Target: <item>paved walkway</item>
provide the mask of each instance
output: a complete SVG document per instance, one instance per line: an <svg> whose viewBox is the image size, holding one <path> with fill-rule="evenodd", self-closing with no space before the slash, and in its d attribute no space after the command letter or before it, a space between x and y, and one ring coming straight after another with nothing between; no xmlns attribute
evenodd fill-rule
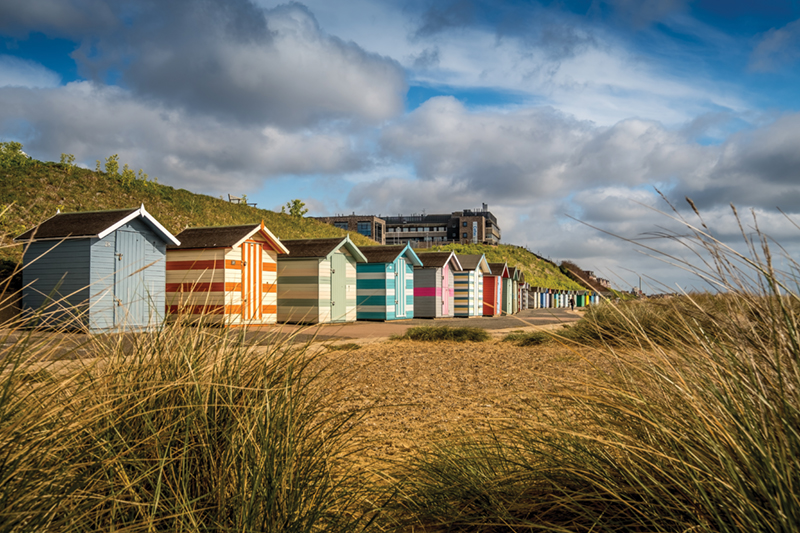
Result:
<svg viewBox="0 0 800 533"><path fill-rule="evenodd" d="M325 341L348 340L358 340L374 342L387 339L395 335L403 335L409 328L417 326L479 327L487 330L490 334L503 335L508 332L519 330L526 331L572 323L582 318L583 311L571 311L564 309L529 309L512 316L433 319L413 319L384 322L376 321L361 321L338 324L327 324L306 326L283 324L272 326L254 327L248 328L248 338L258 342L258 337L268 337L274 339L273 334L292 336L298 341L303 342L312 340Z"/></svg>

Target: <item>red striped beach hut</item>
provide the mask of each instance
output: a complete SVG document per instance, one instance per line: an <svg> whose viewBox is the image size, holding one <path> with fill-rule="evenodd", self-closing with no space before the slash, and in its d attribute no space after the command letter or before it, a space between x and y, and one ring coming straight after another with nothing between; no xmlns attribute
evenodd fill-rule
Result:
<svg viewBox="0 0 800 533"><path fill-rule="evenodd" d="M189 228L180 233L180 244L169 246L167 250L166 277L167 311L193 320L202 319L210 322L231 326L273 324L277 319L277 256L289 253L285 246L265 226L261 223L237 226Z"/></svg>

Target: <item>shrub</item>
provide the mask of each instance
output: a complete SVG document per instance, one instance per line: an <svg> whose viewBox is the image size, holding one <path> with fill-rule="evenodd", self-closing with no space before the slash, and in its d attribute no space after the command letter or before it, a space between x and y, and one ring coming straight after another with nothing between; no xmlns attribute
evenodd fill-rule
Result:
<svg viewBox="0 0 800 533"><path fill-rule="evenodd" d="M484 329L475 327L420 326L409 329L400 339L431 342L444 341L465 342L469 341L474 342L483 342L489 340L490 336Z"/></svg>

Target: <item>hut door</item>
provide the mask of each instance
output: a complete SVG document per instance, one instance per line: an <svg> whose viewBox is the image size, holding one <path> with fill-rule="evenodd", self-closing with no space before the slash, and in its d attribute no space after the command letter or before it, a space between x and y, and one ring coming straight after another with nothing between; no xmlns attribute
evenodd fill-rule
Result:
<svg viewBox="0 0 800 533"><path fill-rule="evenodd" d="M395 262L395 317L405 317L405 300L406 276L405 261L402 257Z"/></svg>
<svg viewBox="0 0 800 533"><path fill-rule="evenodd" d="M242 314L244 320L260 320L262 317L262 275L263 263L262 244L254 242L246 242L242 244Z"/></svg>
<svg viewBox="0 0 800 533"><path fill-rule="evenodd" d="M114 312L114 327L138 327L148 325L148 298L147 289L144 282L144 271L137 271L144 266L145 238L138 232L119 229L116 235L114 262L115 266Z"/></svg>
<svg viewBox="0 0 800 533"><path fill-rule="evenodd" d="M331 301L331 322L345 322L347 318L346 286L347 276L347 257L341 253L333 253L331 260L331 283L330 287Z"/></svg>

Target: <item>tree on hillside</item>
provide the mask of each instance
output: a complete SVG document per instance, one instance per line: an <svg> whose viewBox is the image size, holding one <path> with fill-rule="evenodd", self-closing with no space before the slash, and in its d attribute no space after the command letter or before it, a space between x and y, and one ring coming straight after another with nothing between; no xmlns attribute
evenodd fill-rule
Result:
<svg viewBox="0 0 800 533"><path fill-rule="evenodd" d="M293 199L281 208L281 213L286 214L288 208L288 214L293 217L299 218L306 214L309 210L305 207L305 203L298 199Z"/></svg>

